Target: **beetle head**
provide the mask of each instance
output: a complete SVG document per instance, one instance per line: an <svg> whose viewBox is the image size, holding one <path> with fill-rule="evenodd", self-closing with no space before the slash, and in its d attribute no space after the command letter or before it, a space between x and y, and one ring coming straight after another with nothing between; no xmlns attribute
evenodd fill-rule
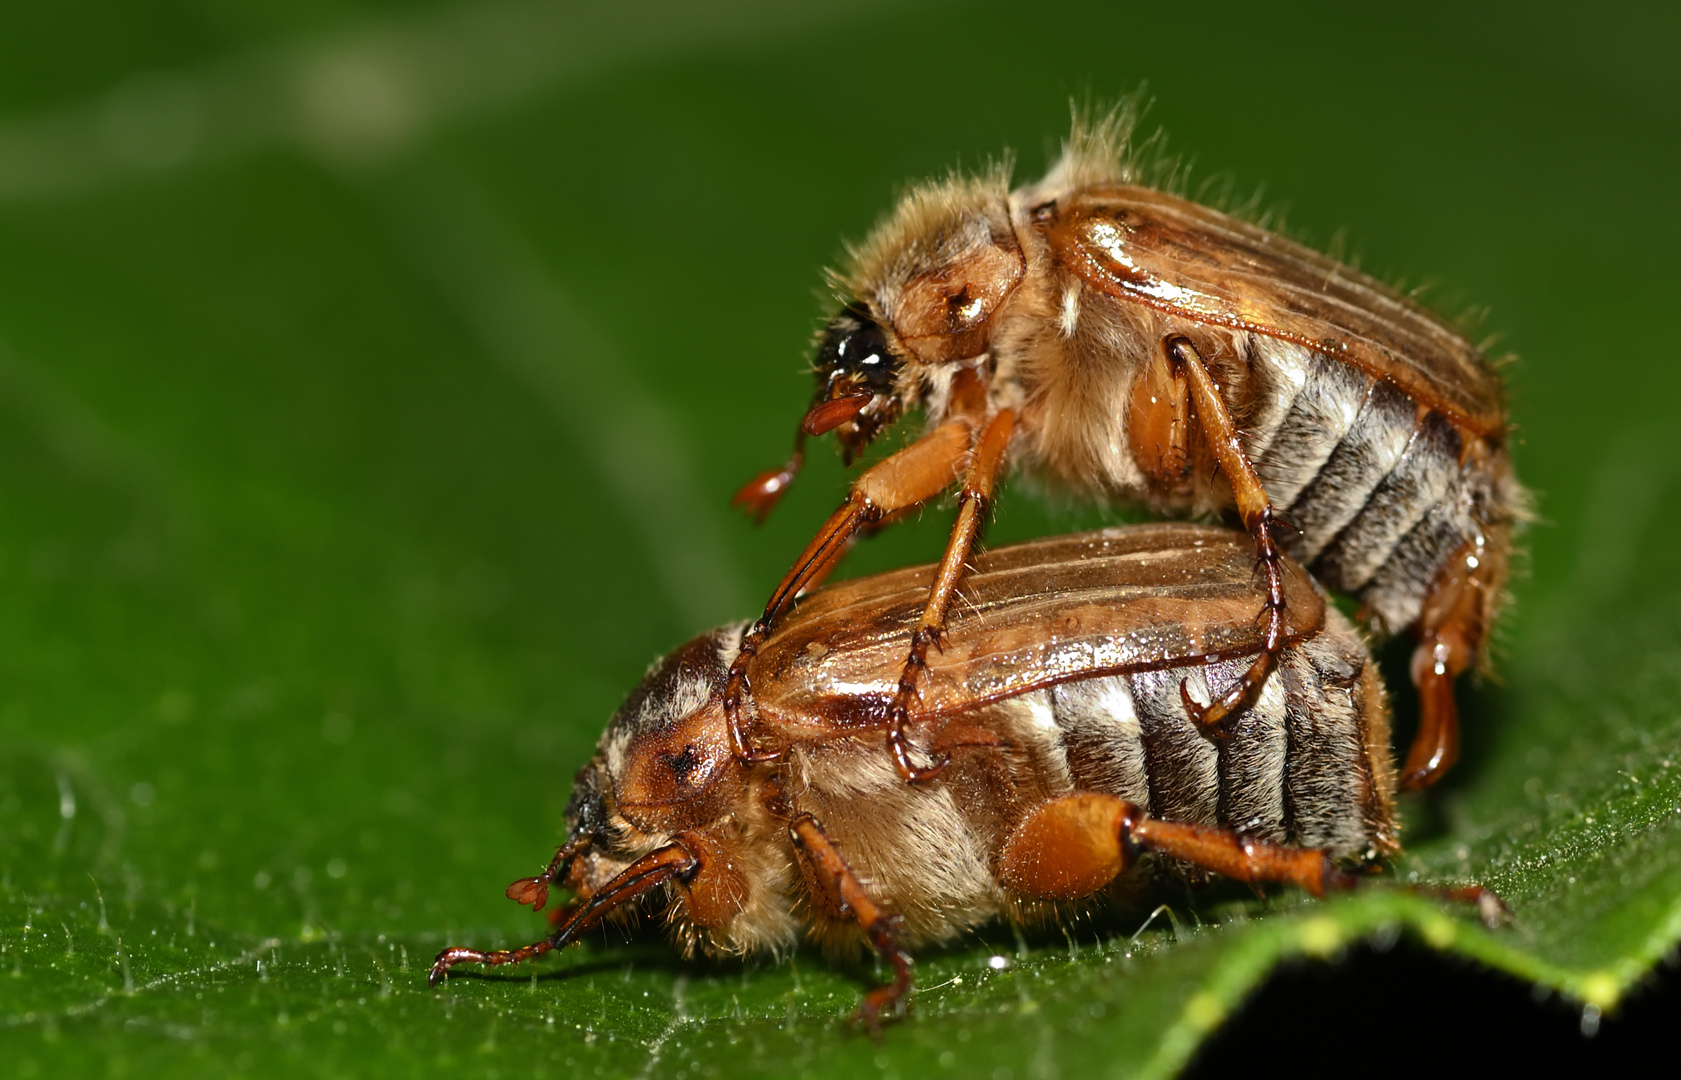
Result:
<svg viewBox="0 0 1681 1080"><path fill-rule="evenodd" d="M1015 233L1008 204L1006 170L1001 166L975 178L955 177L911 190L865 242L850 251L849 266L831 276L831 285L851 302L827 324L818 341L815 362L819 393L802 429L809 435L835 429L849 460L908 406L924 397L935 367L974 361L989 351L1003 308L1026 274L1026 260Z"/></svg>
<svg viewBox="0 0 1681 1080"><path fill-rule="evenodd" d="M856 301L829 320L818 340L814 363L817 386L816 397L801 426L804 433L814 436L834 430L849 464L881 430L902 411L895 385L904 363L889 349L885 332L865 304Z"/></svg>
<svg viewBox="0 0 1681 1080"><path fill-rule="evenodd" d="M738 648L744 626L733 626L702 635L655 663L610 720L591 762L577 774L566 813L569 843L578 847L564 880L584 900L596 894L639 859L673 843L681 834L709 826L727 813L740 788L726 721L716 693Z"/></svg>
<svg viewBox="0 0 1681 1080"><path fill-rule="evenodd" d="M717 693L740 641L741 627L731 627L698 637L657 662L612 718L602 738L589 785L580 776L578 812L571 826L605 829L610 839L616 819L646 833L667 832L701 826L716 818L732 787L726 780L736 772L727 723Z"/></svg>

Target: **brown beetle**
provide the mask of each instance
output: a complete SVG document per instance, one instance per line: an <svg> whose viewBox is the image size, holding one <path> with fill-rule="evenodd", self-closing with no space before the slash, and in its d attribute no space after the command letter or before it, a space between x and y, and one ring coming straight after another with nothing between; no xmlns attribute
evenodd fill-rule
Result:
<svg viewBox="0 0 1681 1080"><path fill-rule="evenodd" d="M726 695L737 753L754 758L749 658L794 597L826 576L855 534L961 484L958 516L919 623L909 633L887 741L906 779L934 776L940 759L919 767L907 753L903 727L1002 470L1013 466L1084 497L1130 499L1167 514L1235 513L1253 539L1268 589L1264 647L1253 664L1192 713L1214 738L1253 703L1277 657L1286 623L1280 551L1302 560L1325 586L1356 596L1371 629L1383 635L1411 628L1419 637L1411 671L1422 701L1421 724L1402 773L1404 787L1433 783L1458 755L1453 679L1478 659L1502 597L1514 526L1526 518L1527 496L1511 473L1502 382L1492 365L1460 333L1407 297L1335 260L1232 216L1143 185L1130 143L1131 107L1075 130L1061 160L1042 181L1009 191L1004 170L915 188L833 279L846 308L827 325L817 348L818 391L791 462L743 487L736 501L762 516L798 471L805 435L835 431L850 459L907 409L920 408L929 424L925 436L866 471L783 580L745 641Z"/></svg>
<svg viewBox="0 0 1681 1080"><path fill-rule="evenodd" d="M776 757L751 763L734 754L720 693L747 626L731 626L699 637L658 663L609 722L594 759L578 774L567 814L568 839L544 874L509 886L508 897L542 908L552 883L572 889L576 897L550 938L507 952L445 948L430 973L434 985L458 962L515 963L562 946L610 916L657 911L684 952L740 954L787 950L805 929L827 946L870 945L893 965L894 981L867 994L859 1016L873 1028L911 988L910 949L949 941L987 920L1041 921L1139 894L1157 874L1295 883L1316 896L1354 882L1343 864L1373 861L1397 849L1386 696L1362 640L1293 561L1278 564L1285 617L1276 667L1226 740L1201 736L1182 698L1240 675L1264 646L1268 590L1254 579L1252 546L1244 534L1208 526L1161 524L1114 529L994 550L976 560L906 733L919 753L950 755L950 766L929 782L908 786L879 747L897 689L903 635L918 623L935 566L904 570L830 587L812 594L766 641L752 664L763 731Z"/></svg>

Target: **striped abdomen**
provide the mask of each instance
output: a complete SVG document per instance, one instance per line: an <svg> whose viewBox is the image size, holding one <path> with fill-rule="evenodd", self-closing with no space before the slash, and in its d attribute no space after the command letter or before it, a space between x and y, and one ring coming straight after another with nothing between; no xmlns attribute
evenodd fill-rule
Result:
<svg viewBox="0 0 1681 1080"><path fill-rule="evenodd" d="M1256 379L1255 408L1244 427L1245 444L1273 504L1300 528L1299 536L1286 534L1286 548L1328 587L1357 596L1382 630L1392 632L1417 622L1424 596L1456 550L1494 529L1503 529L1514 519L1513 486L1506 450L1461 431L1439 412L1423 410L1401 390L1348 364L1285 341L1256 336L1250 338Z"/></svg>
<svg viewBox="0 0 1681 1080"><path fill-rule="evenodd" d="M1261 840L1325 848L1342 857L1372 858L1395 849L1388 717L1377 675L1353 629L1332 609L1323 633L1285 651L1257 704L1244 715L1231 738L1217 743L1198 732L1186 714L1179 687L1188 678L1193 695L1206 698L1207 685L1228 686L1253 658L1072 681L1029 696L1040 701L1023 702L1042 716L1046 705L1060 739L1037 742L1053 772L1065 773L1073 788L1121 795L1160 819L1232 828Z"/></svg>

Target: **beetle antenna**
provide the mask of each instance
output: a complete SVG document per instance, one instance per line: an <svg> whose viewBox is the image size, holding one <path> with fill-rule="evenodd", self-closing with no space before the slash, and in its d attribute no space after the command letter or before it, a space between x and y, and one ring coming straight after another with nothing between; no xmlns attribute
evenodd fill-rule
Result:
<svg viewBox="0 0 1681 1080"><path fill-rule="evenodd" d="M505 893L508 898L520 904L530 904L534 911L541 911L547 902L549 887L554 881L565 878L573 861L591 845L592 837L587 834L571 839L559 849L547 869L538 877L521 879L510 884Z"/></svg>

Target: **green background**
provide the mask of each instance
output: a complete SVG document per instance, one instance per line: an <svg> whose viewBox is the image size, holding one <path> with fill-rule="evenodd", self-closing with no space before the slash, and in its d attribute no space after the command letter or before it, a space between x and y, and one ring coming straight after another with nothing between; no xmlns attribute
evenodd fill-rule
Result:
<svg viewBox="0 0 1681 1080"><path fill-rule="evenodd" d="M1338 957L1356 942L1408 939L1489 961L1564 995L1592 1027L1681 937L1681 632L1675 343L1681 339L1675 165L1681 82L1674 11L1413 5L1391 14L1327 3L1267 13L1241 5L712 5L380 4L82 0L0 13L0 1056L17 1075L975 1075L1171 1074L1285 955ZM612 708L654 656L702 628L750 613L842 490L845 472L824 454L764 530L726 510L736 484L781 458L810 388L804 367L822 266L867 229L905 181L1016 149L1019 177L1035 175L1065 130L1070 96L1118 97L1146 80L1173 149L1286 207L1294 231L1323 243L1343 229L1363 265L1456 311L1483 304L1509 367L1518 466L1541 508L1497 659L1503 681L1464 692L1467 757L1442 790L1408 804L1411 845L1395 876L1492 884L1518 912L1504 932L1382 888L1327 905L1214 899L1123 924L1024 941L1000 927L967 948L921 958L917 1016L876 1045L841 1028L869 973L801 954L783 965L682 965L662 945L595 941L529 973L424 987L425 960L444 943L523 943L544 925L499 895L557 843L570 779ZM993 541L1086 525L1102 516L1006 491ZM945 534L938 510L859 549L853 572L932 557Z"/></svg>

